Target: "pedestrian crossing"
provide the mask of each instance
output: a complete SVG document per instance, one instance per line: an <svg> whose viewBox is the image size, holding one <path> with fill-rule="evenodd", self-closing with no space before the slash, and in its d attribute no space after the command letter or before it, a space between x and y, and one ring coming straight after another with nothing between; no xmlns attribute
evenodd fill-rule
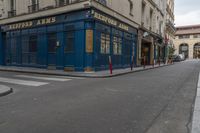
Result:
<svg viewBox="0 0 200 133"><path fill-rule="evenodd" d="M55 81L61 81L61 82L73 80L71 79L60 78L56 78L42 77L35 76L21 75L16 75L15 77L23 78L36 79L42 80Z"/></svg>
<svg viewBox="0 0 200 133"><path fill-rule="evenodd" d="M38 82L34 81L22 80L10 78L6 78L0 77L0 82L8 83L13 84L21 85L30 86L38 87L39 86L46 85L49 83L43 82Z"/></svg>
<svg viewBox="0 0 200 133"><path fill-rule="evenodd" d="M7 78L9 77L0 77L0 84L3 83L13 84L18 85L28 86L37 87L47 85L51 83L52 81L55 82L67 82L75 79L76 78L66 77L55 77L49 76L51 77L36 75L38 76L32 75L12 75L14 76ZM79 79L78 77L77 79Z"/></svg>

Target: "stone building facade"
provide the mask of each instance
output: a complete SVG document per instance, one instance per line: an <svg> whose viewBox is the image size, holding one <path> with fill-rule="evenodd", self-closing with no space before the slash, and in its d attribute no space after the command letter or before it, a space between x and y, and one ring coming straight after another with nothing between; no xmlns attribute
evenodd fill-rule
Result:
<svg viewBox="0 0 200 133"><path fill-rule="evenodd" d="M145 63L146 64L151 64L155 63L159 60L164 60L166 57L165 48L165 44L164 40L165 36L166 18L167 1L165 0L143 0L142 2L142 6L141 25L138 32L139 39L138 46L138 63L141 64Z"/></svg>
<svg viewBox="0 0 200 133"><path fill-rule="evenodd" d="M151 64L159 58L165 58L164 42L165 34L165 19L167 4L166 0L83 0L0 0L0 26L1 30L0 39L1 43L0 50L0 64L3 65L20 66L59 69L77 71L95 71L109 69L109 60L110 58L114 69L115 68L124 68L129 67L133 64L138 66L144 63Z"/></svg>
<svg viewBox="0 0 200 133"><path fill-rule="evenodd" d="M175 33L176 29L174 25L175 18L174 13L174 0L167 0L166 16L165 14L166 20L165 35L165 40L166 50L166 54L169 54L167 55L165 56L171 56L173 54L174 46Z"/></svg>
<svg viewBox="0 0 200 133"><path fill-rule="evenodd" d="M175 54L184 54L186 58L191 59L193 59L200 58L200 25L192 25L188 26L184 26L176 27L176 37L174 41L176 52L175 50Z"/></svg>

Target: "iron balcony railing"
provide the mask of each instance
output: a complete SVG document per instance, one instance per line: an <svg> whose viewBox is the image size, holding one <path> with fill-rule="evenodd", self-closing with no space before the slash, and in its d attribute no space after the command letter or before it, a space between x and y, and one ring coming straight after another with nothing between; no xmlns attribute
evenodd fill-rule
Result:
<svg viewBox="0 0 200 133"><path fill-rule="evenodd" d="M72 4L77 3L84 1L87 1L85 0L56 0L56 7L60 7Z"/></svg>
<svg viewBox="0 0 200 133"><path fill-rule="evenodd" d="M8 11L8 17L12 17L16 16L16 10L10 10L12 11Z"/></svg>
<svg viewBox="0 0 200 133"><path fill-rule="evenodd" d="M176 31L176 29L174 25L174 23L173 23L169 20L167 20L166 25L172 29L174 31Z"/></svg>
<svg viewBox="0 0 200 133"><path fill-rule="evenodd" d="M88 1L86 0L56 0L56 7L60 7L72 4L79 3L84 1ZM93 0L105 6L107 5L107 4L106 0Z"/></svg>
<svg viewBox="0 0 200 133"><path fill-rule="evenodd" d="M28 9L29 13L31 13L39 11L39 4L34 4L29 6L28 5Z"/></svg>

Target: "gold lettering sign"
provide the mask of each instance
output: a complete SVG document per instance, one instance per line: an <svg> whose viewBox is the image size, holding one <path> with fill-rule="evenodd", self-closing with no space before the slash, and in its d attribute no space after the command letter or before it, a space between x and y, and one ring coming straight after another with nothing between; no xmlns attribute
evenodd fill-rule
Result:
<svg viewBox="0 0 200 133"><path fill-rule="evenodd" d="M93 53L93 30L86 30L86 52L89 53Z"/></svg>
<svg viewBox="0 0 200 133"><path fill-rule="evenodd" d="M119 25L119 29L120 28L127 31L129 30L129 27L127 25L120 23Z"/></svg>
<svg viewBox="0 0 200 133"><path fill-rule="evenodd" d="M129 30L129 26L128 26L125 24L119 22L114 19L111 18L96 12L93 12L94 16L94 18L95 18L104 22L108 24L112 25L121 29L127 31Z"/></svg>
<svg viewBox="0 0 200 133"><path fill-rule="evenodd" d="M22 22L9 25L8 26L9 30L14 30L27 28L31 28L33 26L37 26L42 25L51 24L56 22L56 17L49 17L51 18L46 18L32 21Z"/></svg>
<svg viewBox="0 0 200 133"><path fill-rule="evenodd" d="M56 18L54 17L50 17L52 18L46 18L38 20L37 21L37 25L42 25L55 23L56 22Z"/></svg>
<svg viewBox="0 0 200 133"><path fill-rule="evenodd" d="M19 29L32 27L33 23L32 21L27 21L29 22L23 22L9 25L8 28L9 26L9 30L14 30Z"/></svg>
<svg viewBox="0 0 200 133"><path fill-rule="evenodd" d="M98 19L104 22L112 25L117 26L117 21L115 21L115 20L100 14L96 12L94 12L94 18Z"/></svg>

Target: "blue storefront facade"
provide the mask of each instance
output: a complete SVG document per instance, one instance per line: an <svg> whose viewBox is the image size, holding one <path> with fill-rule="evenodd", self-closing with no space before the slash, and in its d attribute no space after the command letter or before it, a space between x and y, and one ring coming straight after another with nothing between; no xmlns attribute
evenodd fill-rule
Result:
<svg viewBox="0 0 200 133"><path fill-rule="evenodd" d="M13 23L5 25L1 25L0 44L0 64L7 66L34 67L48 69L59 69L69 71L95 71L108 69L109 63L109 55L112 60L113 68L123 68L130 67L133 56L136 62L137 44L137 29L118 20L100 11L92 9L85 10L52 16L50 16L43 18L37 18L33 20L27 20L20 22Z"/></svg>

